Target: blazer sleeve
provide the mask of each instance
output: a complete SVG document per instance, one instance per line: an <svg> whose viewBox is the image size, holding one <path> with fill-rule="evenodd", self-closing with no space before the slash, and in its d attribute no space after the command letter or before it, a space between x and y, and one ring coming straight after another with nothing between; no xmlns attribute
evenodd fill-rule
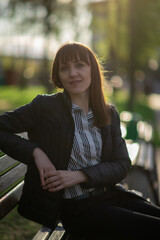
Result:
<svg viewBox="0 0 160 240"><path fill-rule="evenodd" d="M112 186L118 183L123 180L131 166L131 162L128 153L125 142L121 135L120 124L120 120L118 112L113 107L113 114L111 126L110 125L111 130L112 144L112 148L111 159L109 159L96 165L87 167L82 169L81 169L88 177L88 181L85 183L83 183L83 187L89 188L91 187L95 187Z"/></svg>
<svg viewBox="0 0 160 240"><path fill-rule="evenodd" d="M2 115L0 115L0 149L11 157L23 163L28 164L29 164L29 162L33 160L32 155L33 150L37 147L38 147L38 145L32 142L17 135L14 134L16 134L29 131L35 127L37 119L37 113L39 110L39 106L40 96L37 96L32 102L17 109L13 111L7 112Z"/></svg>

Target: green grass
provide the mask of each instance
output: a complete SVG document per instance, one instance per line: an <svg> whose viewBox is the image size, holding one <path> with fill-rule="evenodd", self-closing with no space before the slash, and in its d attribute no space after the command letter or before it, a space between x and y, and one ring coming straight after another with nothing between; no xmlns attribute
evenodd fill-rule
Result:
<svg viewBox="0 0 160 240"><path fill-rule="evenodd" d="M0 239L3 240L31 240L33 237L37 232L40 228L42 226L38 224L28 220L20 216L17 211L17 208L15 208L0 222Z"/></svg>
<svg viewBox="0 0 160 240"><path fill-rule="evenodd" d="M2 152L0 152L0 157L4 155L4 153Z"/></svg>
<svg viewBox="0 0 160 240"><path fill-rule="evenodd" d="M0 86L0 113L2 113L2 112L14 109L29 102L35 97L39 94L41 94L45 93L45 88L37 86L31 87L26 88L22 89L16 86Z"/></svg>

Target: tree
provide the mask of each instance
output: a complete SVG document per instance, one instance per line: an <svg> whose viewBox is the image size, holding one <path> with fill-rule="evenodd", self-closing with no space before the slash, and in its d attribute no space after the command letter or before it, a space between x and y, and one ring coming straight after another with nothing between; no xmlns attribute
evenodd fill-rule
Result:
<svg viewBox="0 0 160 240"><path fill-rule="evenodd" d="M53 86L50 84L48 74L49 67L48 64L48 45L51 37L57 38L61 28L61 25L65 18L75 15L76 0L67 1L53 0L10 0L6 6L5 4L5 11L1 12L2 16L10 17L11 20L15 22L16 30L22 33L28 32L32 34L39 34L43 35L45 39L44 52L43 63L43 67L41 75L41 79L43 84L46 88L49 94L52 90Z"/></svg>
<svg viewBox="0 0 160 240"><path fill-rule="evenodd" d="M93 46L99 55L104 57L109 60L112 64L111 70L116 74L119 74L119 69L126 69L127 72L130 89L128 108L129 110L133 110L134 106L134 100L136 91L135 76L135 71L138 69L145 69L147 64L148 64L149 58L156 58L158 54L158 47L160 44L160 21L159 23L160 1L158 0L153 1L147 0L106 0L101 2L92 3L90 8L93 16L91 28L93 29L93 40L94 38Z"/></svg>
<svg viewBox="0 0 160 240"><path fill-rule="evenodd" d="M129 8L128 15L128 40L129 58L128 73L130 84L130 95L128 107L132 110L134 106L134 100L136 88L135 87L135 70L138 69L143 68L148 64L149 58L156 55L158 48L160 44L160 26L159 22L160 2L157 0L153 1L147 0L140 0L142 1L134 0L129 0L128 5L128 10Z"/></svg>

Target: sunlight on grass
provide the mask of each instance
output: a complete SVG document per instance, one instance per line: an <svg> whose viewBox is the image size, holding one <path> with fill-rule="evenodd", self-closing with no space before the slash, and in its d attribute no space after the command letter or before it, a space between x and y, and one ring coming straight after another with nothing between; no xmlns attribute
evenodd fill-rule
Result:
<svg viewBox="0 0 160 240"><path fill-rule="evenodd" d="M0 89L0 112L2 112L10 110L15 109L15 108L28 103L35 97L39 94L41 94L45 93L45 88L41 87L42 86L30 87L23 89L20 88L15 86L1 86Z"/></svg>
<svg viewBox="0 0 160 240"><path fill-rule="evenodd" d="M12 108L12 104L7 100L3 99L0 99L0 111L5 111L7 109L11 109Z"/></svg>

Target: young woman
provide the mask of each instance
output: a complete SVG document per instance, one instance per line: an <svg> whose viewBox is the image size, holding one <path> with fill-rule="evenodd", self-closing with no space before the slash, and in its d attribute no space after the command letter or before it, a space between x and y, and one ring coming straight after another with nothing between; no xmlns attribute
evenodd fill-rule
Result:
<svg viewBox="0 0 160 240"><path fill-rule="evenodd" d="M102 69L95 55L92 50L80 43L72 42L68 42L61 46L58 50L53 63L52 74L52 80L57 87L65 90L63 92L51 95L39 95L32 102L13 111L0 116L0 149L12 157L28 165L22 196L18 208L19 213L25 217L54 229L58 218L62 221L64 228L70 232L75 240L77 235L86 239L122 239L139 239L153 233L156 237L159 232L160 222L160 209L156 206L152 205L142 198L128 191L121 188L117 185L126 175L131 166L125 142L121 136L119 115L113 106L106 103L104 97L102 89L103 75ZM27 131L29 140L26 140L14 134Z"/></svg>

